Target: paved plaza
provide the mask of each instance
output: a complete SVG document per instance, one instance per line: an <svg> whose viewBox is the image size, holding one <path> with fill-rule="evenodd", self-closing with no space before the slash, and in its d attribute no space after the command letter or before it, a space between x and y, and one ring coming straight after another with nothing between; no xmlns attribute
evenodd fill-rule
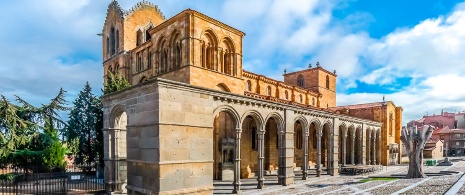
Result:
<svg viewBox="0 0 465 195"><path fill-rule="evenodd" d="M296 179L294 185L284 186L279 186L276 176L266 176L265 188L261 190L256 188L257 184L256 179L241 179L241 186L242 194L266 194L273 195L304 194L319 194L317 195L330 194L336 195L343 194L465 194L465 174L465 159L461 158L454 158L454 166L424 166L424 170L428 177L419 179L398 179L394 178L390 179L387 177L400 177L407 173L408 167L404 165L384 167L384 170L367 175L348 176L344 175L339 176L335 176L324 175L320 178L315 177L315 174L310 174L306 181L302 180L300 175L296 171ZM231 194L232 190L231 182L215 182L215 189L214 194ZM368 179L371 177L376 178L380 179Z"/></svg>

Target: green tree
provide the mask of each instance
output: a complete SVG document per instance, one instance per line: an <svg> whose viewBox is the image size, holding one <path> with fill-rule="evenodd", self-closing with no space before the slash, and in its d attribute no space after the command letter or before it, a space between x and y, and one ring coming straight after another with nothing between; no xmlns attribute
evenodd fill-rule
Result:
<svg viewBox="0 0 465 195"><path fill-rule="evenodd" d="M114 92L130 87L130 84L126 78L122 75L114 74L109 71L108 70L107 77L107 84L104 85L103 93L106 94Z"/></svg>
<svg viewBox="0 0 465 195"><path fill-rule="evenodd" d="M103 158L103 138L101 130L103 126L103 114L101 102L92 92L89 83L87 82L77 98L73 103L74 105L69 115L69 119L65 137L68 142L72 142L72 140L77 138L79 139L78 150L74 160L78 163L93 163Z"/></svg>
<svg viewBox="0 0 465 195"><path fill-rule="evenodd" d="M51 100L49 104L43 104L39 107L33 106L16 95L16 101L20 103L16 105L12 103L3 96L1 96L0 105L0 165L5 165L12 164L23 167L33 164L43 164L43 150L50 147L53 142L51 137L54 137L54 141L62 145L58 139L58 131L56 127L61 128L65 126L58 113L69 109L65 108L66 102L64 98L65 91L61 88L58 95Z"/></svg>

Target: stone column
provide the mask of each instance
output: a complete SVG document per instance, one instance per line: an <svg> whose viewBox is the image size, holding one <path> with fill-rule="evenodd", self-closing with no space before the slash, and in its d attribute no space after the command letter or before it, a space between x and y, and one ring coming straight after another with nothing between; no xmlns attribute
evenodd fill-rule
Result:
<svg viewBox="0 0 465 195"><path fill-rule="evenodd" d="M330 154L327 154L327 174L334 176L333 166L334 162L334 154L333 149L334 149L333 145L334 139L333 133L329 133L329 137L326 139L328 140L327 147L328 147L326 152Z"/></svg>
<svg viewBox="0 0 465 195"><path fill-rule="evenodd" d="M343 138L342 143L343 141L342 148L342 160L341 158L342 162L342 166L345 166L346 164L346 145L347 135L344 134L342 137Z"/></svg>
<svg viewBox="0 0 465 195"><path fill-rule="evenodd" d="M361 137L358 137L359 151L358 164L363 164L363 131L364 130L360 129L361 133Z"/></svg>
<svg viewBox="0 0 465 195"><path fill-rule="evenodd" d="M351 150L352 148L351 155L351 164L355 165L355 133L353 133L351 145Z"/></svg>
<svg viewBox="0 0 465 195"><path fill-rule="evenodd" d="M367 165L371 165L371 133L368 133L367 142L367 148L366 146L367 152Z"/></svg>
<svg viewBox="0 0 465 195"><path fill-rule="evenodd" d="M376 165L376 162L377 158L376 160L377 154L376 150L378 149L376 146L376 137L373 137L373 165Z"/></svg>
<svg viewBox="0 0 465 195"><path fill-rule="evenodd" d="M258 179L257 177L258 184L257 188L259 189L263 189L264 185L264 135L265 131L262 129L258 129L258 133L257 131L258 137L258 170Z"/></svg>
<svg viewBox="0 0 465 195"><path fill-rule="evenodd" d="M240 155L240 145L241 133L241 129L239 128L237 129L236 130L235 149L235 155L234 164L235 168L234 173L234 179L233 184L234 186L233 193L240 194L241 194L240 185L240 160L241 162Z"/></svg>
<svg viewBox="0 0 465 195"><path fill-rule="evenodd" d="M286 133L279 129L278 130L278 163L279 167L278 172L278 184L283 185L285 185L285 178L286 180L285 173L285 167L286 169L285 162L285 153L283 141L285 138L284 139L285 134Z"/></svg>
<svg viewBox="0 0 465 195"><path fill-rule="evenodd" d="M302 171L303 175L302 180L306 180L307 179L308 169L308 143L309 131L308 133L309 128L307 128L305 133L303 142L304 154L304 161L303 166L304 166Z"/></svg>
<svg viewBox="0 0 465 195"><path fill-rule="evenodd" d="M316 169L317 174L317 177L321 177L321 138L322 134L320 133L321 131L315 136L317 136L317 166L316 164L317 170ZM320 129L321 130L321 126Z"/></svg>

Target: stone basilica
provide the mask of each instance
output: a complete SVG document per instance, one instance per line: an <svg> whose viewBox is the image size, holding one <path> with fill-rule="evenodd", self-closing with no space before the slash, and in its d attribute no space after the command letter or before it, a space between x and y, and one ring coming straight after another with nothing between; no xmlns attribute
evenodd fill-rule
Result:
<svg viewBox="0 0 465 195"><path fill-rule="evenodd" d="M166 20L159 8L150 2L142 1L126 12L115 0L109 4L102 32L104 79L108 72L122 74L131 83L132 87L104 96L105 184L107 192L126 192L130 194L168 194L187 193L212 194L215 180L230 181L234 193L241 193L241 178L256 178L258 188L264 188L264 175L276 175L280 185L292 185L297 169L303 174L302 179L309 177L318 177L322 174L337 175L341 166L361 164L368 165L382 164L387 165L399 163L399 151L402 108L389 101L336 107L336 74L319 66L299 71L284 74L284 82L275 80L242 69L242 45L243 32L194 10L187 9ZM315 170L317 175L308 175L309 170Z"/></svg>

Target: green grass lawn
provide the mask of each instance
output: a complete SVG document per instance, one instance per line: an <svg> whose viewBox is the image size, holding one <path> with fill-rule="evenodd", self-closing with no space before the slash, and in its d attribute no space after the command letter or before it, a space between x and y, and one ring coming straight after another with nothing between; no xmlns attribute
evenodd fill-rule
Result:
<svg viewBox="0 0 465 195"><path fill-rule="evenodd" d="M385 181L396 180L399 178L371 178L367 179L363 179L358 182L366 182L380 180Z"/></svg>

